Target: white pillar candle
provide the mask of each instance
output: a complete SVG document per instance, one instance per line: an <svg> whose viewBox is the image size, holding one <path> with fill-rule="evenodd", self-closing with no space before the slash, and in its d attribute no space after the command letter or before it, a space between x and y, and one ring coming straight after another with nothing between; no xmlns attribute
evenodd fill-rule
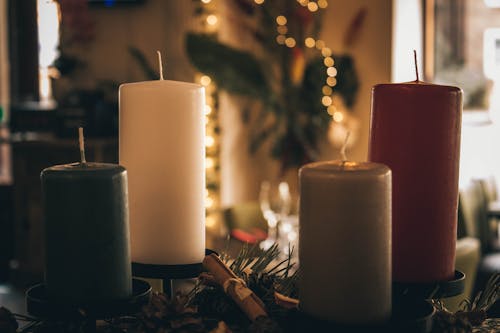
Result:
<svg viewBox="0 0 500 333"><path fill-rule="evenodd" d="M299 259L301 268L300 291L300 307L304 312L316 317L345 324L367 324L385 321L391 315L391 170L383 164L331 161L308 164L301 168L299 173L300 189L300 206Z"/></svg>
<svg viewBox="0 0 500 333"><path fill-rule="evenodd" d="M124 84L120 86L119 95L120 110L119 133L119 163L127 168L129 179L130 228L132 261L147 264L185 264L200 263L204 257L205 243L205 212L204 207L205 173L204 159L205 155L204 88L196 84L163 80Z"/></svg>

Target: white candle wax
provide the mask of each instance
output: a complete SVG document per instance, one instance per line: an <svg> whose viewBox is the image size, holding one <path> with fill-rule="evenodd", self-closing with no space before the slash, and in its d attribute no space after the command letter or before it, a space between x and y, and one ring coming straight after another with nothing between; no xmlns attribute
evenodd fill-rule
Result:
<svg viewBox="0 0 500 333"><path fill-rule="evenodd" d="M120 86L119 97L120 109L119 142L119 163L127 168L129 179L130 228L132 262L148 264L189 264L201 262L204 256L205 244L205 212L204 207L205 173L204 160L205 154L204 89L201 85L172 81L161 80L124 84Z"/></svg>
<svg viewBox="0 0 500 333"><path fill-rule="evenodd" d="M305 166L299 171L300 187L300 210L299 255L301 270L301 277L299 285L301 310L313 316L346 324L364 324L381 322L389 318L391 311L391 170L383 164L332 161L312 163Z"/></svg>

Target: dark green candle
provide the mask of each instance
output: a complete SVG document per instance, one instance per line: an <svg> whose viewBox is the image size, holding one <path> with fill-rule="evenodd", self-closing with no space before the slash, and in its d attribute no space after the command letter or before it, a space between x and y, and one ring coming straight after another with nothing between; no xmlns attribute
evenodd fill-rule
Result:
<svg viewBox="0 0 500 333"><path fill-rule="evenodd" d="M45 282L50 299L66 302L77 303L110 301L127 298L131 295L131 269L129 243L127 174L126 169L119 165L99 163L76 163L72 164L53 166L43 170L41 174L42 189L44 202L46 255Z"/></svg>

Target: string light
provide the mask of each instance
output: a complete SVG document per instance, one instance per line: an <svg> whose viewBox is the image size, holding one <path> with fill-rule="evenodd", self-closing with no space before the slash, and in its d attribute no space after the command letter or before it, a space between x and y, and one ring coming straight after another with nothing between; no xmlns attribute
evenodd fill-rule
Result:
<svg viewBox="0 0 500 333"><path fill-rule="evenodd" d="M220 232L223 230L222 221L218 213L220 204L219 193L220 176L218 167L220 156L219 157L220 149L218 126L218 92L217 87L210 76L199 73L195 80L205 87L206 96L204 109L206 129L205 141L206 151L205 160L206 178L205 201L206 217L205 221L206 227L214 232ZM216 9L218 0L201 0L204 15L200 15L202 26L206 33L217 33L219 20ZM265 1L255 1L262 3Z"/></svg>
<svg viewBox="0 0 500 333"><path fill-rule="evenodd" d="M207 157L205 161L205 165L206 169L209 169L214 167L215 163L213 158L209 157Z"/></svg>
<svg viewBox="0 0 500 333"><path fill-rule="evenodd" d="M217 16L216 16L212 14L207 16L206 20L209 25L213 25L212 26L217 24L218 20Z"/></svg>
<svg viewBox="0 0 500 333"><path fill-rule="evenodd" d="M263 4L264 2L264 0L254 0L255 3L259 5Z"/></svg>
<svg viewBox="0 0 500 333"><path fill-rule="evenodd" d="M327 85L332 86L330 87L334 87L337 83L337 82L336 78L332 77L328 77L326 81Z"/></svg>
<svg viewBox="0 0 500 333"><path fill-rule="evenodd" d="M206 87L207 86L211 83L211 78L209 76L205 75L203 75L200 80L200 83L204 86Z"/></svg>
<svg viewBox="0 0 500 333"><path fill-rule="evenodd" d="M291 48L295 47L296 43L295 39L291 37L289 37L285 39L285 45L290 48Z"/></svg>
<svg viewBox="0 0 500 333"><path fill-rule="evenodd" d="M317 5L318 3L319 8L323 9L327 8L328 4L329 3L325 0L318 0Z"/></svg>
<svg viewBox="0 0 500 333"><path fill-rule="evenodd" d="M315 2L310 2L307 4L307 8L312 12L316 12L318 9L318 4Z"/></svg>
<svg viewBox="0 0 500 333"><path fill-rule="evenodd" d="M333 113L333 120L336 122L342 122L344 118L344 116L342 112L341 111L337 111Z"/></svg>
<svg viewBox="0 0 500 333"><path fill-rule="evenodd" d="M332 52L330 48L326 47L325 47L323 48L322 48L321 52L324 57L330 57L332 54ZM313 44L312 48L314 46Z"/></svg>
<svg viewBox="0 0 500 333"><path fill-rule="evenodd" d="M281 26L283 26L287 24L287 20L285 16L281 15L276 18L276 20L277 24Z"/></svg>
<svg viewBox="0 0 500 333"><path fill-rule="evenodd" d="M324 65L328 67L332 67L334 65L334 61L332 57L325 57L324 60Z"/></svg>
<svg viewBox="0 0 500 333"><path fill-rule="evenodd" d="M322 91L323 95L327 95L328 96L332 94L333 90L330 86L326 85L322 87Z"/></svg>
<svg viewBox="0 0 500 333"><path fill-rule="evenodd" d="M337 69L334 67L328 67L327 71L327 75L331 77L335 77L337 74Z"/></svg>
<svg viewBox="0 0 500 333"><path fill-rule="evenodd" d="M333 104L331 105L327 108L327 113L331 116L333 116L335 113L337 109Z"/></svg>
<svg viewBox="0 0 500 333"><path fill-rule="evenodd" d="M316 42L313 37L309 37L305 39L305 45L306 47L311 48L315 47Z"/></svg>
<svg viewBox="0 0 500 333"><path fill-rule="evenodd" d="M215 142L215 139L211 136L206 136L205 139L205 146L209 148L213 146Z"/></svg>
<svg viewBox="0 0 500 333"><path fill-rule="evenodd" d="M287 31L288 33L288 28L286 26L282 25L281 25L277 27L277 30L279 34L286 35Z"/></svg>
<svg viewBox="0 0 500 333"><path fill-rule="evenodd" d="M212 107L208 104L206 105L205 106L205 115L209 115L212 111Z"/></svg>
<svg viewBox="0 0 500 333"><path fill-rule="evenodd" d="M325 42L321 40L316 40L316 41L315 45L318 50L322 50L325 46Z"/></svg>
<svg viewBox="0 0 500 333"><path fill-rule="evenodd" d="M312 37L306 37L304 40L304 45L308 48L315 48L320 51L322 56L324 57L323 62L326 68L326 72L328 76L326 83L322 88L322 92L323 96L321 101L324 106L327 107L327 111L332 117L335 113L332 103L333 103L333 87L338 83L335 77L337 74L337 69L333 67L335 62L332 56L332 52L330 48L326 47L325 42L321 40L316 40ZM295 48L297 43L294 37L287 36L288 28L286 25L288 21L285 15L280 15L276 17L277 30L278 34L276 37L277 44L284 45L289 48ZM315 12L321 9L325 9L328 5L327 0L309 1L311 0L296 0L300 5L307 8L310 12ZM253 0L259 5L263 3L263 0ZM337 114L337 120L339 117Z"/></svg>
<svg viewBox="0 0 500 333"><path fill-rule="evenodd" d="M332 103L332 98L329 96L323 96L322 99L322 104L325 106L330 106Z"/></svg>

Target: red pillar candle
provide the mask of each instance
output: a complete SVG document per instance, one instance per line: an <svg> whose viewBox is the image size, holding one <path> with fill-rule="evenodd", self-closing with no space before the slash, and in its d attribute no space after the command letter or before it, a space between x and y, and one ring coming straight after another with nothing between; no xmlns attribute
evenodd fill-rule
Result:
<svg viewBox="0 0 500 333"><path fill-rule="evenodd" d="M393 280L400 282L426 282L447 280L454 276L454 264L457 220L458 186L462 93L461 88L431 84L418 81L398 84L380 84L373 87L372 92L371 127L370 132L369 161L387 164L393 172L393 229L392 236Z"/></svg>

